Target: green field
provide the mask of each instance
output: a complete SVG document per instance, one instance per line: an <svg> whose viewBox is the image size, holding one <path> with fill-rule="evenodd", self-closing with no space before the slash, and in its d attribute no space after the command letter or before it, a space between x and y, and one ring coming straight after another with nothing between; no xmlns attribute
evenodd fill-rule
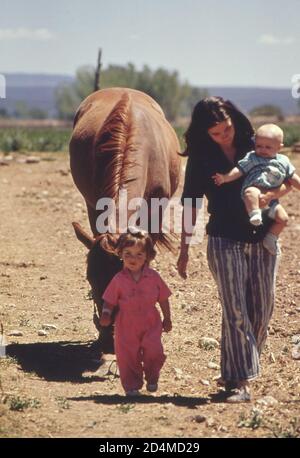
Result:
<svg viewBox="0 0 300 458"><path fill-rule="evenodd" d="M21 127L0 127L0 151L6 154L13 152L29 153L34 152L51 152L68 151L68 146L72 131L72 128L61 128L53 127L45 128L27 127L29 128ZM183 150L183 134L185 129L182 127L175 127L175 129L180 141L181 147Z"/></svg>
<svg viewBox="0 0 300 458"><path fill-rule="evenodd" d="M50 128L25 128L13 127L3 128L0 128L0 150L5 153L16 152L49 152L68 151L68 145L71 134L71 128L60 128L54 127Z"/></svg>
<svg viewBox="0 0 300 458"><path fill-rule="evenodd" d="M0 150L6 154L13 152L22 152L26 153L37 152L52 152L67 151L70 137L72 132L71 128L59 128L55 127L43 128L21 127L0 127ZM300 140L300 125L296 124L290 124L278 123L283 128L285 135L285 146L289 147ZM185 129L184 127L175 127L179 139L182 151L184 148L183 136Z"/></svg>

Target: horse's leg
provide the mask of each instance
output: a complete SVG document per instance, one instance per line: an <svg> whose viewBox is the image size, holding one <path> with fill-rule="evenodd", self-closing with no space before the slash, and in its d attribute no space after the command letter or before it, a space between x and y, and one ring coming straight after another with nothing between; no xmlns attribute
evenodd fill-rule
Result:
<svg viewBox="0 0 300 458"><path fill-rule="evenodd" d="M155 244L157 243L172 251L172 239L171 234L173 228L169 227L170 234L162 232L163 224L164 212L169 202L169 198L166 192L161 188L157 188L152 191L151 196L148 200L148 202L152 202L148 206L148 231L151 235L152 240ZM164 199L160 205L156 204L153 205L153 198L160 200L164 198ZM170 225L172 225L171 218L170 219Z"/></svg>

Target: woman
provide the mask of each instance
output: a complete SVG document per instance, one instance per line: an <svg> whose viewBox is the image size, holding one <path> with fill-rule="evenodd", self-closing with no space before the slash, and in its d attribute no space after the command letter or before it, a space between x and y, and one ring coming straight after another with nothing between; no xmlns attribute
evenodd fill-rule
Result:
<svg viewBox="0 0 300 458"><path fill-rule="evenodd" d="M200 101L194 109L190 125L185 135L187 147L183 155L188 156L182 201L183 207L181 247L177 266L179 274L185 279L188 260L188 251L191 232L184 227L185 213L191 210L186 205L192 205L192 217L194 226L197 217L196 198L206 197L208 201L208 211L210 215L206 230L208 237L207 256L209 267L217 284L222 305L221 378L220 383L224 384L228 402L242 402L250 400L249 380L253 379L259 375L259 359L267 334L267 328L273 311L276 270L279 253L272 255L263 247L262 241L272 222L267 216L267 211L263 211L263 224L257 228L251 225L243 202L240 196L242 182L242 178L223 187L216 186L212 177L216 172L227 173L249 151L254 149L253 137L254 131L248 119L229 101L225 101L220 97L210 97ZM260 206L265 207L272 199L283 196L291 187L284 184L280 188L264 194L260 199Z"/></svg>

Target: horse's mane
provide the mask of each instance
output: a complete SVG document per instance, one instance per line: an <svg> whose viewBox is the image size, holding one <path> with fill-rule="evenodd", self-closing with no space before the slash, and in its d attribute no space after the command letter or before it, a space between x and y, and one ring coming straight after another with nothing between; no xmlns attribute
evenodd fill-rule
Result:
<svg viewBox="0 0 300 458"><path fill-rule="evenodd" d="M131 105L131 98L128 93L124 93L119 101L114 107L108 116L96 137L94 145L94 151L96 162L96 167L93 181L98 199L102 197L111 198L116 201L121 188L126 188L126 184L137 179L130 172L136 165L133 154L136 150L137 146L134 142L134 137L135 131L132 120ZM158 234L150 234L154 243L169 250L173 250L172 238L161 232ZM104 242L104 238L101 244L103 249L109 252Z"/></svg>
<svg viewBox="0 0 300 458"><path fill-rule="evenodd" d="M93 181L96 188L96 194L98 198L105 197L117 199L120 188L124 186L131 181L135 180L135 177L130 177L129 171L135 165L131 155L136 149L133 142L134 129L132 124L131 107L131 97L125 92L119 101L114 107L108 116L96 137L94 149L97 164Z"/></svg>

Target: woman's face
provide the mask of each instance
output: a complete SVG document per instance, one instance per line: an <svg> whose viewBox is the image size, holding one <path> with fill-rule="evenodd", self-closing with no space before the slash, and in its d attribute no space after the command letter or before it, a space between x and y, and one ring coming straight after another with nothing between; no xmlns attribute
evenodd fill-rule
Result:
<svg viewBox="0 0 300 458"><path fill-rule="evenodd" d="M208 129L208 133L209 135L212 139L214 141L221 146L228 146L232 145L235 133L235 131L231 118L227 118L227 119L223 121Z"/></svg>

